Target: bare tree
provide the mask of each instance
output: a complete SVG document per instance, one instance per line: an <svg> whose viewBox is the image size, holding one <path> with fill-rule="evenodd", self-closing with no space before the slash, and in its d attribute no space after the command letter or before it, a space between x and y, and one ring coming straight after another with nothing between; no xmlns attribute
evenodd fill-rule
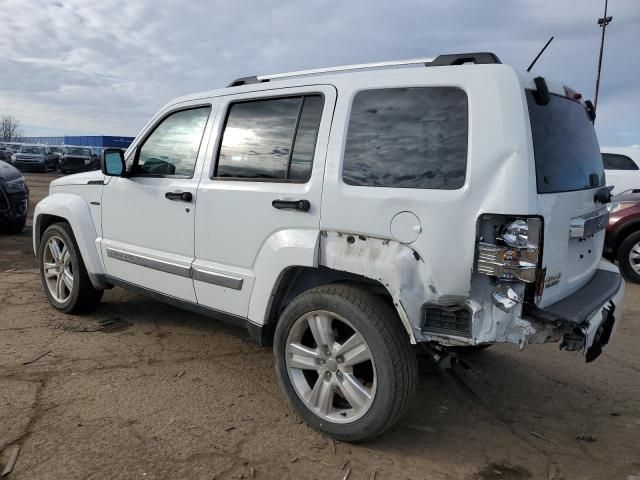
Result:
<svg viewBox="0 0 640 480"><path fill-rule="evenodd" d="M21 132L19 127L20 123L18 119L11 115L2 115L0 118L0 138L4 141L10 141L16 139L21 136Z"/></svg>

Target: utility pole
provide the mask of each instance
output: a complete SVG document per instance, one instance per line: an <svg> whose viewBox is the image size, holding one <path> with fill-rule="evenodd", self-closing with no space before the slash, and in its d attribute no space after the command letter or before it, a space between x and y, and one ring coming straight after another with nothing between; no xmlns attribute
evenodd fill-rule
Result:
<svg viewBox="0 0 640 480"><path fill-rule="evenodd" d="M605 6L604 13L603 17L598 19L598 24L602 29L600 49L598 63L596 82L595 90L594 103L594 110L598 109L597 108L599 90L601 71L603 53L604 41L605 37L606 27L612 20L612 16L607 16L607 12L608 0L605 0Z"/></svg>

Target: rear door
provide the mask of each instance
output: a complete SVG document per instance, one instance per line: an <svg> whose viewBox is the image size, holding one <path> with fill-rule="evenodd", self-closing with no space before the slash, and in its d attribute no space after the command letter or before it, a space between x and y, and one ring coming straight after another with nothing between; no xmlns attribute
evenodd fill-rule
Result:
<svg viewBox="0 0 640 480"><path fill-rule="evenodd" d="M602 158L593 126L583 105L566 97L552 94L547 105L537 105L531 90L526 91L535 160L539 211L545 216L543 266L546 270L545 288L540 306L549 305L575 292L591 279L601 259L608 216L605 204L597 200L596 193L606 185Z"/></svg>
<svg viewBox="0 0 640 480"><path fill-rule="evenodd" d="M268 270L277 271L275 256L296 243L296 235L319 234L320 210L327 141L336 98L334 86L316 85L232 95L221 99L220 113L214 127L217 137L210 142L209 163L205 168L199 188L195 235L195 260L192 266L195 290L200 304L242 317L247 317L249 301L260 264ZM300 260L289 250L287 260L293 264ZM313 261L315 252L311 249L307 261Z"/></svg>

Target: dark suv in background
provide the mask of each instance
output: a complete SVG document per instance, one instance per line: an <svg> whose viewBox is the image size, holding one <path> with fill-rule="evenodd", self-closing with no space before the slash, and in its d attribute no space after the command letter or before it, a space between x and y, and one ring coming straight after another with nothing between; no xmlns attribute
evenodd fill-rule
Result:
<svg viewBox="0 0 640 480"><path fill-rule="evenodd" d="M19 233L24 227L26 223L28 206L29 190L25 180L21 172L11 165L5 162L0 160L0 233Z"/></svg>
<svg viewBox="0 0 640 480"><path fill-rule="evenodd" d="M97 170L100 166L100 158L92 151L90 147L72 147L66 147L60 161L60 169L62 173L79 172L84 171Z"/></svg>
<svg viewBox="0 0 640 480"><path fill-rule="evenodd" d="M11 156L19 150L20 144L8 142L0 143L0 160L3 160L9 163L11 162Z"/></svg>
<svg viewBox="0 0 640 480"><path fill-rule="evenodd" d="M42 171L46 173L51 170L55 170L58 160L57 155L52 152L49 146L35 145L22 145L18 151L11 156L11 162L16 168L23 169L34 169Z"/></svg>

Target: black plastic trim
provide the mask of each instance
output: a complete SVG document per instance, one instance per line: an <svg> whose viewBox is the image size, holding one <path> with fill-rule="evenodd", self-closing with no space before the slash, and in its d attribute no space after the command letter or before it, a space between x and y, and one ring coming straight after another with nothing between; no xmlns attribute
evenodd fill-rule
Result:
<svg viewBox="0 0 640 480"><path fill-rule="evenodd" d="M498 57L494 53L488 52L473 52L475 53L470 53L448 54L440 55L425 65L430 67L435 66L445 66L462 65L467 63L480 64L500 64L502 63Z"/></svg>
<svg viewBox="0 0 640 480"><path fill-rule="evenodd" d="M269 80L267 79L261 80L256 76L246 76L248 77L243 77L236 79L230 83L227 87L227 88L246 85L253 84L269 82Z"/></svg>
<svg viewBox="0 0 640 480"><path fill-rule="evenodd" d="M544 78L539 76L534 78L534 83L537 89L532 90L533 96L537 104L542 105L547 105L550 101L550 95L547 84Z"/></svg>
<svg viewBox="0 0 640 480"><path fill-rule="evenodd" d="M622 283L622 279L620 273L604 270L597 270L591 280L576 292L553 304L543 308L527 305L527 314L538 320L545 322L565 322L577 326L583 325L617 293Z"/></svg>

